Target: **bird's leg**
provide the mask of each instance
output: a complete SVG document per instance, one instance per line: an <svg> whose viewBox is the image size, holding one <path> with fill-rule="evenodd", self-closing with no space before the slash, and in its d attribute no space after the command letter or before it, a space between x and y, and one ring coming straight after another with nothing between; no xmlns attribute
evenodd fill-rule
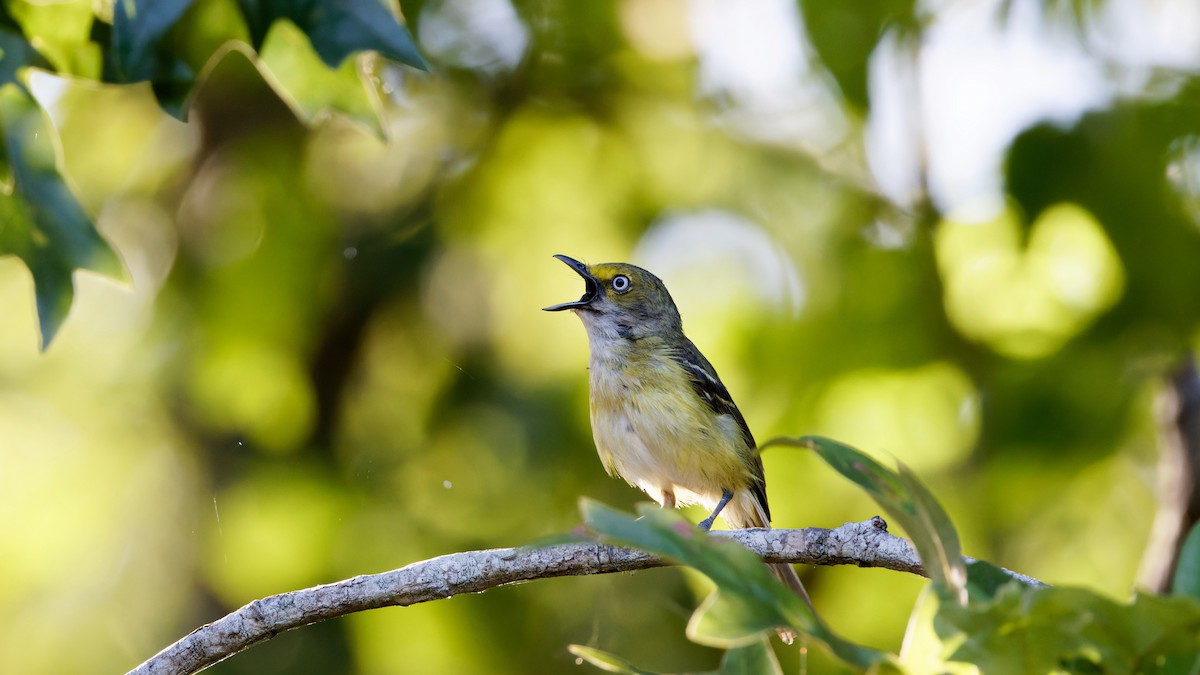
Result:
<svg viewBox="0 0 1200 675"><path fill-rule="evenodd" d="M710 516L699 523L699 527L706 531L710 530L716 518L732 498L733 494L729 489L724 489L720 500Z"/></svg>

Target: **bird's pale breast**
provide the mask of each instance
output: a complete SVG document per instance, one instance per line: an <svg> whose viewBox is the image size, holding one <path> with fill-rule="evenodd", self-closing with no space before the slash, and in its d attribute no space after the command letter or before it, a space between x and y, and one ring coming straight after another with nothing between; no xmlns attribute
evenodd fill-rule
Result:
<svg viewBox="0 0 1200 675"><path fill-rule="evenodd" d="M672 491L680 504L699 503L712 508L724 489L743 490L753 478L746 458L749 452L737 422L729 415L714 416L694 393L687 372L665 352L647 351L637 355L608 353L594 344L589 378L593 435L600 456L607 470L620 476L662 503L662 491ZM605 363L605 359L622 359L622 364Z"/></svg>

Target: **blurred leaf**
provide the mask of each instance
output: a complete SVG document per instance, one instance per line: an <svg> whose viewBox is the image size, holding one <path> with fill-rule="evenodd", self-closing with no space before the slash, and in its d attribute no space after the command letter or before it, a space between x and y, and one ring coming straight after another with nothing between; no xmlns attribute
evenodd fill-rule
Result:
<svg viewBox="0 0 1200 675"><path fill-rule="evenodd" d="M869 60L880 40L890 27L898 26L906 33L913 33L918 25L916 0L884 0L866 3L828 2L824 0L801 0L800 5L810 43L836 80L844 96L853 104L863 110L869 109L869 93L867 84Z"/></svg>
<svg viewBox="0 0 1200 675"><path fill-rule="evenodd" d="M196 41L210 47L212 58L222 58L216 45L246 37L245 30L306 118L310 119L328 106L343 111L379 132L375 103L370 99L353 63L346 58L353 53L370 50L422 69L426 67L405 26L378 0L355 0L333 3L310 0L247 0L237 4L244 16L219 4L180 0L151 2L115 1L110 52L105 74L107 80L124 83L149 80L164 110L182 119L183 107L197 76L197 55L193 53ZM196 4L205 5L203 13L190 12ZM180 32L182 21L187 21L186 31Z"/></svg>
<svg viewBox="0 0 1200 675"><path fill-rule="evenodd" d="M971 601L991 600L1003 588L1008 585L1021 583L997 567L984 561L972 560L966 564L967 582L966 586Z"/></svg>
<svg viewBox="0 0 1200 675"><path fill-rule="evenodd" d="M656 675L652 672L639 669L620 657L604 651L581 645L573 644L568 646L569 652L592 665L607 672L620 673L635 675Z"/></svg>
<svg viewBox="0 0 1200 675"><path fill-rule="evenodd" d="M729 649L725 654L717 671L708 671L708 675L782 675L782 671L768 640L764 636L758 640L742 646ZM618 656L601 650L580 645L571 645L567 648L573 654L594 666L607 672L624 673L632 675L658 675L653 672L640 669Z"/></svg>
<svg viewBox="0 0 1200 675"><path fill-rule="evenodd" d="M18 83L17 72L21 67L32 66L48 67L49 62L18 32L0 28L0 59L0 86L11 83Z"/></svg>
<svg viewBox="0 0 1200 675"><path fill-rule="evenodd" d="M428 0L399 0L399 4L403 18L410 31L414 33L419 32L419 24L421 17L421 13L427 1Z"/></svg>
<svg viewBox="0 0 1200 675"><path fill-rule="evenodd" d="M985 673L1014 673L1054 671L1168 673L1194 672L1200 661L1200 604L1191 598L1138 595L1130 605L1123 605L1085 589L1058 587L1031 588L1013 584L1002 588L993 601L962 607L949 603L942 604L934 625L943 642L959 645L950 659L974 664Z"/></svg>
<svg viewBox="0 0 1200 675"><path fill-rule="evenodd" d="M194 0L158 0L154 2L136 2L132 0L115 0L109 60L106 64L105 78L120 83L130 83L148 80L164 110L180 118L183 114L183 103L196 78L195 70L160 47L162 40L190 7Z"/></svg>
<svg viewBox="0 0 1200 675"><path fill-rule="evenodd" d="M768 640L764 637L756 641L746 645L728 650L722 660L718 673L720 675L782 675L782 669Z"/></svg>
<svg viewBox="0 0 1200 675"><path fill-rule="evenodd" d="M112 42L110 46L113 72L118 82L133 82L156 79L162 69L162 65L156 55L156 50L161 40L192 4L192 0L156 0L152 2L129 0L115 0L114 5Z"/></svg>
<svg viewBox="0 0 1200 675"><path fill-rule="evenodd" d="M1173 594L1200 599L1200 522L1197 522L1192 528L1180 550L1171 588Z"/></svg>
<svg viewBox="0 0 1200 675"><path fill-rule="evenodd" d="M761 445L760 450L776 445L813 449L829 465L863 488L909 535L931 580L942 586L961 603L966 601L966 572L956 531L947 515L935 498L905 466L901 465L899 473L892 472L870 457L847 445L823 437L806 436L802 437L777 437Z"/></svg>
<svg viewBox="0 0 1200 675"><path fill-rule="evenodd" d="M23 34L53 66L57 72L92 79L99 77L101 70L102 56L100 47L92 39L91 32L95 17L91 0L60 0L53 2L42 2L26 0L9 3L13 18L20 27Z"/></svg>
<svg viewBox="0 0 1200 675"><path fill-rule="evenodd" d="M676 560L701 572L716 584L717 590L698 609L689 624L689 637L702 644L727 648L751 643L767 630L787 626L801 631L827 646L833 654L849 664L864 670L880 662L885 656L873 650L847 642L828 629L803 601L774 578L758 557L734 542L713 538L675 514L652 506L640 509L640 518L636 519L589 500L584 500L581 507L585 523L599 534L628 545Z"/></svg>
<svg viewBox="0 0 1200 675"><path fill-rule="evenodd" d="M650 552L666 556L694 567L710 578L718 587L717 594L729 594L726 600L709 599L693 618L692 627L705 644L724 647L751 640L761 632L795 623L807 630L816 626L816 618L802 601L776 581L758 558L735 543L713 539L674 513L651 508L640 511L642 518L636 519L595 502L584 500L581 507L586 525L599 534ZM709 609L726 609L728 616L705 617Z"/></svg>
<svg viewBox="0 0 1200 675"><path fill-rule="evenodd" d="M945 583L948 589L957 596L959 602L965 604L967 600L966 584L967 574L957 533L948 515L936 499L913 472L903 462L897 462L899 477L915 508L915 515L921 535L914 534L907 523L901 523L913 538L919 552L925 546L937 556L932 563L928 558L922 557L922 562L932 579ZM939 571L936 575L928 570L936 564Z"/></svg>
<svg viewBox="0 0 1200 675"><path fill-rule="evenodd" d="M361 74L356 60L346 60L336 67L327 66L317 55L302 31L289 20L279 20L270 30L261 48L261 61L274 77L266 79L301 119L310 124L333 109L359 122L378 135L382 135L380 103Z"/></svg>
<svg viewBox="0 0 1200 675"><path fill-rule="evenodd" d="M275 21L287 18L308 36L315 51L330 68L338 68L349 55L357 51L374 50L384 56L423 70L429 68L416 48L414 41L406 26L379 0L345 0L337 2L323 2L319 0L241 0L240 4L246 17L256 49L261 46Z"/></svg>
<svg viewBox="0 0 1200 675"><path fill-rule="evenodd" d="M20 86L11 83L0 86L0 126L11 171L11 181L0 196L0 254L12 254L21 258L29 268L33 278L43 349L51 342L68 311L73 297L71 275L75 268L92 269L112 276L123 277L124 271L116 255L95 229L91 221L66 184L60 172L56 131L33 98Z"/></svg>

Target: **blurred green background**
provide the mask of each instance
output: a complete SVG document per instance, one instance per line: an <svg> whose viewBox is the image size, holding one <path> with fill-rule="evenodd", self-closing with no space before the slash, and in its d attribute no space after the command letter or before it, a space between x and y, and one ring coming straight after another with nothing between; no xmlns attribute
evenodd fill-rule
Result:
<svg viewBox="0 0 1200 675"><path fill-rule="evenodd" d="M602 472L588 430L585 334L575 318L538 310L579 296L581 281L550 255L633 262L656 272L673 292L689 334L716 366L757 436L824 434L913 467L945 504L970 554L1056 584L1080 585L1123 599L1137 579L1156 507L1155 399L1165 376L1196 342L1200 303L1200 12L1193 2L793 2L438 0L400 3L432 74L364 55L337 71L322 67L303 33L281 23L256 54L211 37L250 34L230 0L197 0L167 45L205 66L185 123L162 112L149 85L96 84L86 48L29 77L29 88L53 119L72 189L126 265L126 281L77 272L75 304L51 346L40 354L31 275L16 257L0 259L0 673L123 672L194 628L260 596L396 567L449 552L522 544L574 529L581 495L629 509L644 496ZM682 631L705 582L676 569L549 580L414 607L373 611L287 633L212 668L211 673L581 672L565 646L579 642L620 654L646 668L678 671L714 668L720 653L688 643ZM883 570L804 569L817 608L846 638L895 652L922 579ZM870 500L811 456L777 447L763 456L776 527L834 526L876 514ZM92 4L4 1L12 16L85 7ZM780 649L784 669L824 671L824 656Z"/></svg>

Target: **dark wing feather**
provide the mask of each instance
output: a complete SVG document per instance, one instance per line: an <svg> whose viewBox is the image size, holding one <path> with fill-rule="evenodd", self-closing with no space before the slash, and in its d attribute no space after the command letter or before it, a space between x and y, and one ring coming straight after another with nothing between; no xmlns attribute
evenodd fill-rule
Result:
<svg viewBox="0 0 1200 675"><path fill-rule="evenodd" d="M750 454L749 458L754 479L749 489L761 505L769 522L770 516L765 487L765 475L761 458L758 453L756 443L746 421L713 367L693 343L685 337L683 348L672 353L673 358L687 370L694 389L701 399L706 402L716 415L728 414L738 423Z"/></svg>

